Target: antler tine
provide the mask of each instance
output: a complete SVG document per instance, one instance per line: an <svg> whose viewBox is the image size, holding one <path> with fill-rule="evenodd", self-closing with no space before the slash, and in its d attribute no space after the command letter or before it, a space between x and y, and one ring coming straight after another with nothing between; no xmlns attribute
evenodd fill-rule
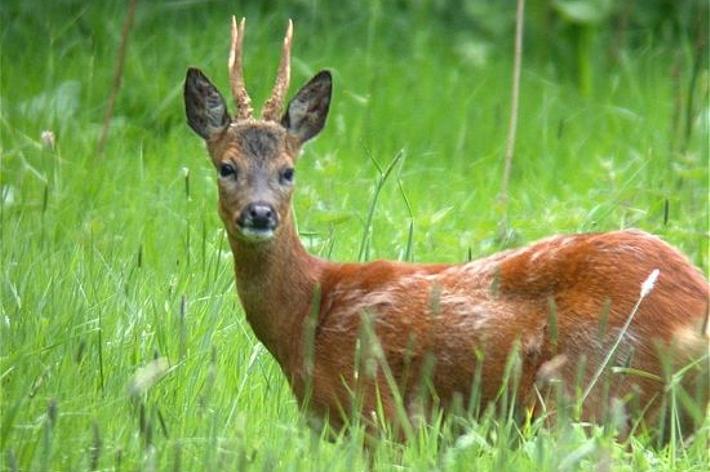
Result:
<svg viewBox="0 0 710 472"><path fill-rule="evenodd" d="M266 102L262 114L262 119L276 121L280 119L281 112L285 96L288 90L290 79L290 68L291 50L293 30L293 21L289 19L282 50L282 54L275 83L270 97Z"/></svg>
<svg viewBox="0 0 710 472"><path fill-rule="evenodd" d="M243 120L251 118L253 110L251 104L251 100L246 89L243 75L242 58L242 45L245 29L245 19L243 18L238 26L236 17L232 15L231 41L231 45L228 64L231 88L237 109L237 119Z"/></svg>

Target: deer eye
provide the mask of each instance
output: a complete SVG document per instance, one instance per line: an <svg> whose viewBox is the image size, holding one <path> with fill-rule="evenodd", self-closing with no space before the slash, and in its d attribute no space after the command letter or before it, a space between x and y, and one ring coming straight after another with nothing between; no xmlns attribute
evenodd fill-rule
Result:
<svg viewBox="0 0 710 472"><path fill-rule="evenodd" d="M294 174L294 169L289 167L289 168L284 169L281 174L281 179L282 183L289 184L293 182Z"/></svg>
<svg viewBox="0 0 710 472"><path fill-rule="evenodd" d="M227 163L223 163L220 167L219 172L220 176L223 177L235 176L236 174L236 169L231 164Z"/></svg>

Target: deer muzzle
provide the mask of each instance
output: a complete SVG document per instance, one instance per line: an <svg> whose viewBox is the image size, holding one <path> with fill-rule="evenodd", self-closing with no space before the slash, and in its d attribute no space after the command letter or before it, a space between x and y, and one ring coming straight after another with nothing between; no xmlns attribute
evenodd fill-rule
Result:
<svg viewBox="0 0 710 472"><path fill-rule="evenodd" d="M246 239L259 241L268 240L272 238L278 225L278 214L272 205L265 202L253 202L246 206L237 219L236 226L241 235Z"/></svg>

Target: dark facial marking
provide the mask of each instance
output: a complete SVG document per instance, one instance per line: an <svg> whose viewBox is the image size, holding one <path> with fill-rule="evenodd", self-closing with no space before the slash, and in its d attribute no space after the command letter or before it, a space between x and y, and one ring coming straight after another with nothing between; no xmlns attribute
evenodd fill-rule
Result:
<svg viewBox="0 0 710 472"><path fill-rule="evenodd" d="M272 130L256 127L243 129L239 134L242 151L250 158L256 158L258 161L271 159L278 156L279 148L279 138Z"/></svg>

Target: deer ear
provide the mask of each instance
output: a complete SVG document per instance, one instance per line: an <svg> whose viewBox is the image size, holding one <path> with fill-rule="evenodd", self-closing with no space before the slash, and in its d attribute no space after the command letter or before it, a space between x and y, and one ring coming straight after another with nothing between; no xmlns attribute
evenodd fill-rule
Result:
<svg viewBox="0 0 710 472"><path fill-rule="evenodd" d="M332 78L330 72L324 70L315 75L306 85L302 87L289 104L286 112L281 120L282 125L287 129L289 133L297 137L302 144L319 133L324 126L329 109L332 91Z"/></svg>
<svg viewBox="0 0 710 472"><path fill-rule="evenodd" d="M204 139L208 139L214 134L222 131L229 125L230 121L225 102L218 90L200 70L195 68L188 68L184 88L184 98L186 114L188 123L193 130Z"/></svg>

